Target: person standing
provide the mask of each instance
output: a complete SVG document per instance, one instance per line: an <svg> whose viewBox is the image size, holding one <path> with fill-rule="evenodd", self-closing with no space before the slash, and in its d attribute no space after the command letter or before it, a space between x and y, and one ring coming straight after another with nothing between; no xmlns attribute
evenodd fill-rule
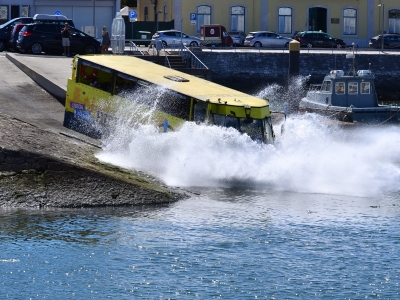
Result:
<svg viewBox="0 0 400 300"><path fill-rule="evenodd" d="M68 23L65 23L65 26L61 32L62 36L62 44L64 48L64 54L62 55L69 56L70 56L70 34L71 36L70 30L68 26Z"/></svg>
<svg viewBox="0 0 400 300"><path fill-rule="evenodd" d="M106 27L104 26L102 31L102 35L101 50L102 54L108 54L108 50L110 45L110 39L109 34Z"/></svg>

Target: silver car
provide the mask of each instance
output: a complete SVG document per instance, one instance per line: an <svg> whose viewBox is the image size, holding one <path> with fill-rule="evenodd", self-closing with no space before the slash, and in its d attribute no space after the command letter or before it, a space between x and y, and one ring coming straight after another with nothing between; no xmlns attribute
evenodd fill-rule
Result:
<svg viewBox="0 0 400 300"><path fill-rule="evenodd" d="M199 38L194 36L190 36L180 31L174 30L166 30L162 31L158 31L153 35L151 40L151 44L154 45L156 44L156 41L161 41L164 47L164 48L176 45L180 45L182 41L182 43L187 46L196 47L201 45L201 42Z"/></svg>
<svg viewBox="0 0 400 300"><path fill-rule="evenodd" d="M231 36L234 45L243 45L244 41L246 37L246 34L242 31L230 31L229 34Z"/></svg>
<svg viewBox="0 0 400 300"><path fill-rule="evenodd" d="M279 48L286 48L290 45L289 44L293 39L280 36L280 35L274 32L268 31L259 31L255 32L251 32L247 35L245 40L244 43L245 46L260 47Z"/></svg>

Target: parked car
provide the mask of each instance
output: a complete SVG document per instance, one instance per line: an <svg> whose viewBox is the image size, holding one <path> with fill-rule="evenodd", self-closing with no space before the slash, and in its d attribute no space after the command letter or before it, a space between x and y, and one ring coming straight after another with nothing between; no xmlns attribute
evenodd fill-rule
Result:
<svg viewBox="0 0 400 300"><path fill-rule="evenodd" d="M400 48L400 34L398 33L393 33L389 34L384 34L383 37L383 44L384 48ZM372 48L378 49L382 47L382 35L377 35L379 36L372 37L369 42L369 47Z"/></svg>
<svg viewBox="0 0 400 300"><path fill-rule="evenodd" d="M8 49L11 51L15 51L17 50L16 46L16 42L18 39L20 30L26 25L21 23L20 23L15 25L14 25L11 36L10 40L8 44Z"/></svg>
<svg viewBox="0 0 400 300"><path fill-rule="evenodd" d="M40 54L41 52L62 54L64 51L62 44L62 38L61 31L64 25L58 24L58 21L56 24L49 22L28 24L21 29L17 43L17 47L21 52L28 51L34 54ZM70 54L92 54L101 53L100 42L93 37L77 29L70 27L71 34L70 41Z"/></svg>
<svg viewBox="0 0 400 300"><path fill-rule="evenodd" d="M298 40L296 39L305 31L295 31L293 35L292 34L292 39Z"/></svg>
<svg viewBox="0 0 400 300"><path fill-rule="evenodd" d="M73 21L62 15L35 14L34 17L21 17L13 19L0 26L0 52L5 50L9 48L9 42L11 38L12 32L16 24L25 24L45 22L50 21L57 22L57 21L63 24L66 22L68 22L70 26L74 27Z"/></svg>
<svg viewBox="0 0 400 300"><path fill-rule="evenodd" d="M245 37L246 39L246 34L242 31L230 31L229 34L233 40L233 44L236 45L243 45L244 43Z"/></svg>
<svg viewBox="0 0 400 300"><path fill-rule="evenodd" d="M165 48L172 45L180 45L182 41L182 43L187 46L198 47L201 43L201 42L199 38L194 36L190 36L180 31L174 30L166 30L162 31L158 31L152 36L151 43L152 45L156 45L156 41L161 41L164 47Z"/></svg>
<svg viewBox="0 0 400 300"><path fill-rule="evenodd" d="M278 34L274 32L268 31L257 31L255 32L250 32L246 37L244 43L245 46L261 47L278 48L285 48L289 46L289 43L293 40L290 38L283 37Z"/></svg>
<svg viewBox="0 0 400 300"><path fill-rule="evenodd" d="M9 21L1 25L0 26L0 52L4 51L4 50L8 49L8 43L11 37L12 31L13 29L16 24L26 24L34 22L32 17L19 17L21 18L16 18Z"/></svg>
<svg viewBox="0 0 400 300"><path fill-rule="evenodd" d="M304 46L308 48L321 47L326 47L333 48L331 47L340 48L344 48L346 47L346 43L341 39L337 39L326 33L321 31L304 31L297 35L296 35L295 39L300 42L300 47Z"/></svg>

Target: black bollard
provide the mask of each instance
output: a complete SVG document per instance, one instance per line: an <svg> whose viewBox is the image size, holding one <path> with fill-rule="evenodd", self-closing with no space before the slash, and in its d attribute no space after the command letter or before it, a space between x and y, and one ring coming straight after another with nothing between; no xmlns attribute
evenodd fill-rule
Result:
<svg viewBox="0 0 400 300"><path fill-rule="evenodd" d="M293 79L300 74L299 70L300 66L300 43L294 39L293 41L289 43L289 63L288 86L287 85L288 92L288 97L286 105L285 114L286 115L297 111L300 100L300 95L296 85L293 85Z"/></svg>
<svg viewBox="0 0 400 300"><path fill-rule="evenodd" d="M289 78L300 75L299 74L300 58L300 44L298 41L294 40L293 41L289 43Z"/></svg>

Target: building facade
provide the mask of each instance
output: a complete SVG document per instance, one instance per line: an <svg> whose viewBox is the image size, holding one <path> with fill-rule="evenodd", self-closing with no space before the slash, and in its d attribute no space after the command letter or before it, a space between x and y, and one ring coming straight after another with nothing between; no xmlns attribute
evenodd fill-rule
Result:
<svg viewBox="0 0 400 300"><path fill-rule="evenodd" d="M116 13L120 11L120 0L66 0L62 1L52 0L0 0L0 25L14 18L27 16L31 17L37 14L61 14L73 20L77 29L83 29L88 28L94 32L89 32L87 33L99 38L101 34L101 28L104 26L111 28L112 21ZM87 32L89 30L83 30Z"/></svg>
<svg viewBox="0 0 400 300"><path fill-rule="evenodd" d="M188 34L199 35L201 24L223 24L229 31L240 30L246 33L251 31L264 30L274 31L284 36L292 36L296 31L311 30L320 30L328 33L335 37L345 40L347 44L355 43L361 47L367 47L370 38L383 32L400 33L400 0L339 0L335 1L321 0L317 2L312 0L209 0L205 1L193 0L138 0L137 13L139 21L167 21L174 20L175 29L182 30ZM196 20L190 20L194 13Z"/></svg>

